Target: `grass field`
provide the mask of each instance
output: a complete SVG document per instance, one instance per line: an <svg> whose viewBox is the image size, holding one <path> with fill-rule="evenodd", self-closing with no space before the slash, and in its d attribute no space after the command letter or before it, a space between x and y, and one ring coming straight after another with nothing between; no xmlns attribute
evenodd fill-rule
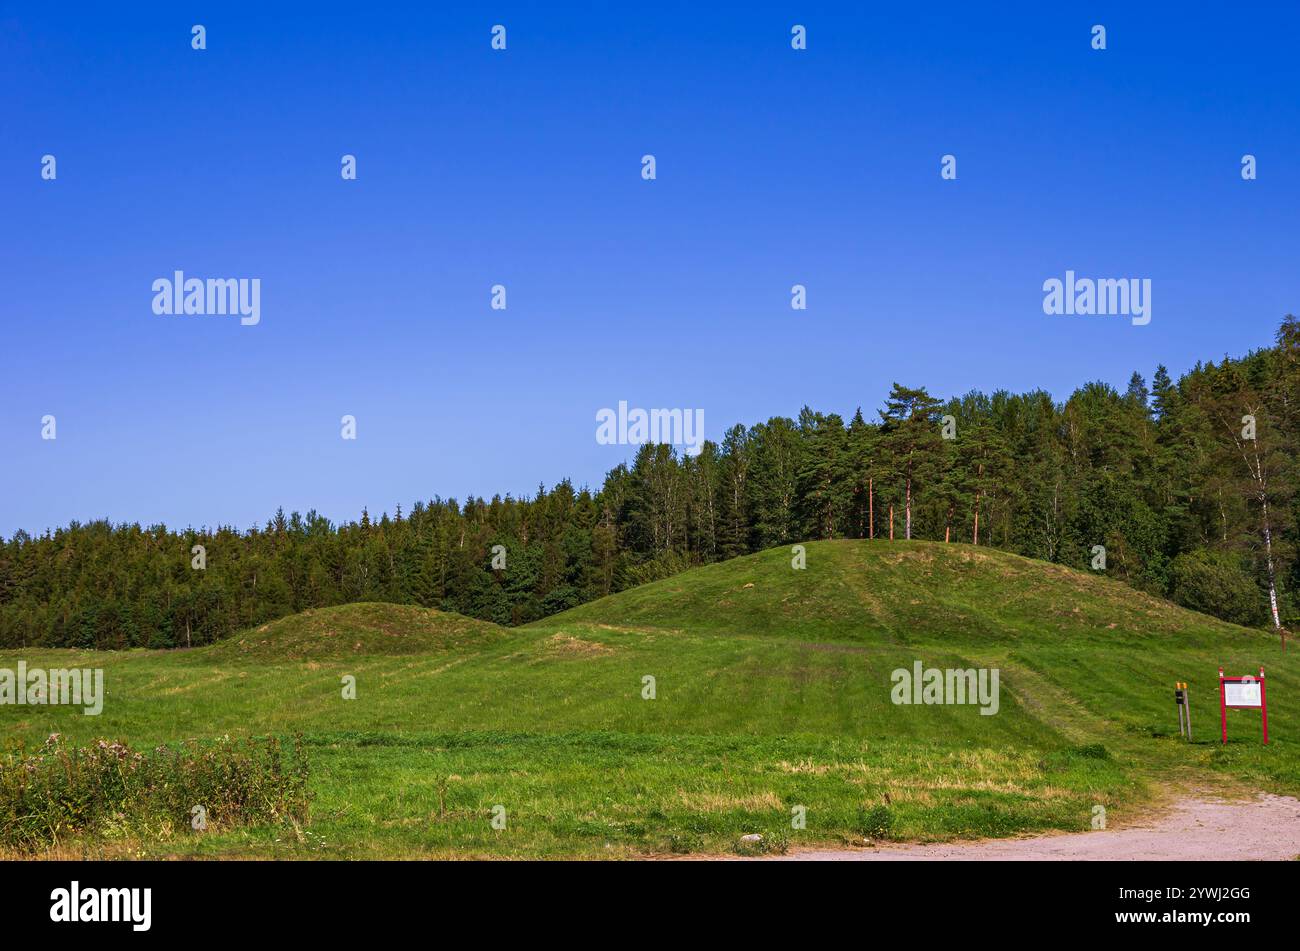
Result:
<svg viewBox="0 0 1300 951"><path fill-rule="evenodd" d="M100 717L61 706L0 706L3 735L37 746L53 731L76 743L103 737L141 747L223 735L304 734L311 763L312 819L304 828L219 828L157 837L63 841L58 854L117 856L310 857L608 857L734 851L742 834L761 832L765 849L862 842L864 834L926 840L1088 829L1096 804L1114 825L1139 814L1172 788L1300 793L1300 758L1294 732L1300 683L1274 637L1189 612L1095 575L965 545L844 541L807 544L807 570L793 570L785 548L694 570L514 630L404 605L348 605L286 618L217 645L185 652L0 651L0 666L103 667L106 697ZM894 705L890 672L919 660L931 668L999 668L1001 692L998 714L984 717L974 705ZM1271 744L1260 746L1258 714L1230 711L1228 746L1218 741L1217 668L1251 674L1267 667ZM1171 687L1189 680L1196 743L1179 740ZM356 699L343 699L343 677L355 677ZM806 828L792 828L792 810L806 809ZM654 677L655 699L642 698L646 676Z"/></svg>

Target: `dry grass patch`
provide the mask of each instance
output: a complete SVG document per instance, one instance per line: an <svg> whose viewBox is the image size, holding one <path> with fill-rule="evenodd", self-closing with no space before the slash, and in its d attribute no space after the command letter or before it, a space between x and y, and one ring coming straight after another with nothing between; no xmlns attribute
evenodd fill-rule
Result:
<svg viewBox="0 0 1300 951"><path fill-rule="evenodd" d="M754 811L773 810L783 810L783 803L779 796L770 791L744 795L732 795L715 792L690 792L680 789L676 795L682 806L694 812L709 813L724 813L736 810Z"/></svg>
<svg viewBox="0 0 1300 951"><path fill-rule="evenodd" d="M607 656L616 653L615 649L603 643L585 640L560 632L548 638L545 642L550 653L571 656Z"/></svg>

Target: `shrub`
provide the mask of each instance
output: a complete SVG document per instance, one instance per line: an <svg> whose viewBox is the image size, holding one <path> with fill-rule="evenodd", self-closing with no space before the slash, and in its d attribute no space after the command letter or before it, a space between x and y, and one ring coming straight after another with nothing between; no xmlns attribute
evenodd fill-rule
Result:
<svg viewBox="0 0 1300 951"><path fill-rule="evenodd" d="M705 845L703 837L697 833L689 831L671 833L667 843L668 851L675 854L687 854L702 851Z"/></svg>
<svg viewBox="0 0 1300 951"><path fill-rule="evenodd" d="M228 737L203 745L194 740L175 747L161 746L146 754L119 743L100 740L86 747L69 746L55 733L40 749L29 753L19 743L0 754L0 847L30 852L48 848L72 838L146 834L147 829L167 835L173 830L191 831L191 811L197 805L203 808L207 827L306 822L309 799L307 788L308 766L300 735L286 757L277 738L233 740Z"/></svg>
<svg viewBox="0 0 1300 951"><path fill-rule="evenodd" d="M868 809L864 807L859 810L859 830L866 837L870 839L888 839L893 831L894 817L889 806L881 804Z"/></svg>
<svg viewBox="0 0 1300 951"><path fill-rule="evenodd" d="M1227 554L1199 549L1176 557L1170 565L1170 599L1180 605L1234 623L1249 626L1261 623L1265 616L1265 600L1260 588L1243 569L1239 559Z"/></svg>

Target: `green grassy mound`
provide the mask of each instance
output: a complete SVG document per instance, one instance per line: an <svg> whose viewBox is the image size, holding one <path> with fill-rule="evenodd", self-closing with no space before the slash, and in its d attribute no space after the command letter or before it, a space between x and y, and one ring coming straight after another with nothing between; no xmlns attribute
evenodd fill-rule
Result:
<svg viewBox="0 0 1300 951"><path fill-rule="evenodd" d="M583 605L537 624L586 621L651 629L673 629L884 644L940 643L1001 645L1090 641L1099 645L1156 640L1187 645L1217 644L1225 640L1245 643L1257 634L1143 593L1099 573L1084 572L991 549L960 544L843 540L806 543L806 569L793 569L791 549L783 547L696 569Z"/></svg>
<svg viewBox="0 0 1300 951"><path fill-rule="evenodd" d="M248 657L264 660L274 659L299 660L346 656L382 656L433 653L490 643L505 636L505 630L493 623L472 619L461 615L413 606L384 603L357 603L304 611L249 630L204 649L213 658Z"/></svg>

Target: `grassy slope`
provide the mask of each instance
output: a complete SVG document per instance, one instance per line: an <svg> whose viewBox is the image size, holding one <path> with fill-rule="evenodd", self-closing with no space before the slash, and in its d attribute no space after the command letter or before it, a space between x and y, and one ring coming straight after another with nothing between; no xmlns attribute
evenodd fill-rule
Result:
<svg viewBox="0 0 1300 951"><path fill-rule="evenodd" d="M207 657L228 659L245 658L274 662L317 659L326 657L412 655L483 646L507 636L507 632L497 625L455 614L406 605L379 603L359 603L309 610L255 628L205 649Z"/></svg>
<svg viewBox="0 0 1300 951"><path fill-rule="evenodd" d="M989 549L924 542L903 543L838 541L807 544L807 569L792 571L788 549L777 549L701 568L575 608L540 624L563 620L715 632L873 644L947 643L981 645L1071 641L1107 645L1156 639L1182 644L1206 644L1235 639L1244 643L1257 636L1252 632L1176 606L1106 578Z"/></svg>
<svg viewBox="0 0 1300 951"><path fill-rule="evenodd" d="M270 833L228 831L144 847L144 853L381 855L618 855L670 849L726 849L745 831L798 842L843 841L858 835L860 808L890 801L898 835L921 838L999 834L1042 828L1085 829L1098 802L1120 821L1146 803L1152 778L1205 784L1234 782L1300 793L1300 772L1290 735L1298 684L1271 638L1180 609L1099 577L982 549L926 543L821 542L807 545L807 570L793 571L785 548L697 570L592 603L516 631L416 608L363 605L309 612L213 647L182 653L23 652L28 664L104 666L108 698L100 718L78 716L65 709L0 707L0 729L34 742L55 729L77 739L106 736L143 744L231 732L304 731L312 747L317 801L311 833L302 841L276 842ZM999 666L1003 701L997 716L980 716L976 707L892 705L889 673L918 659L932 667ZM1269 667L1273 744L1258 747L1258 716L1234 713L1229 747L1218 749L1215 671L1221 662L1235 673ZM1174 680L1190 680L1199 743L1180 744L1169 691ZM487 820L495 804L507 807L507 829L494 831ZM340 699L342 675L357 676L357 700ZM789 828L794 805L808 807L807 830ZM657 678L657 700L640 698L644 675ZM1104 743L1106 759L1079 749Z"/></svg>

